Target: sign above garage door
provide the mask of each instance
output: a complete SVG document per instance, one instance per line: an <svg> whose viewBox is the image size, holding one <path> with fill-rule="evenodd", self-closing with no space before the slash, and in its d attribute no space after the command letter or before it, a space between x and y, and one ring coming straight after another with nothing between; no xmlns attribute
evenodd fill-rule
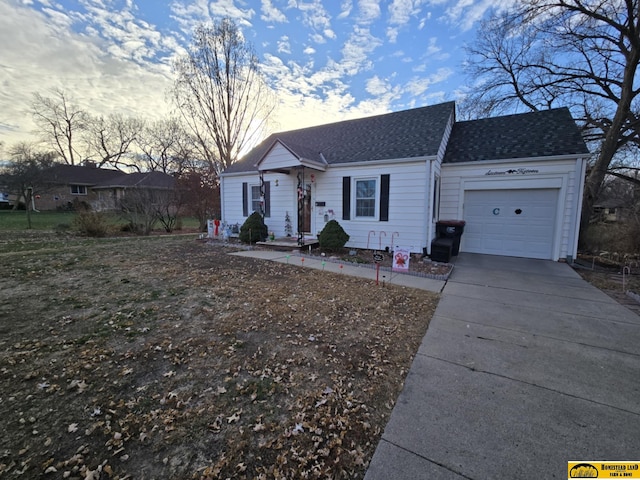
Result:
<svg viewBox="0 0 640 480"><path fill-rule="evenodd" d="M558 204L559 189L512 189L508 190L465 190L463 215L466 225L462 241L461 250L465 252L546 259L553 259L554 241L556 237L556 215Z"/></svg>

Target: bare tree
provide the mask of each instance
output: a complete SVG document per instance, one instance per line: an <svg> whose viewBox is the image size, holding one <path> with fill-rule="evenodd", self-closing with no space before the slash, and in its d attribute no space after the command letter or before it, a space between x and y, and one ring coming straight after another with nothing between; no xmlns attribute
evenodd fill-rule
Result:
<svg viewBox="0 0 640 480"><path fill-rule="evenodd" d="M136 143L142 153L140 157L143 170L148 171L159 171L169 174L179 174L190 166L194 158L193 141L176 118L169 118L147 124L139 136Z"/></svg>
<svg viewBox="0 0 640 480"><path fill-rule="evenodd" d="M97 158L99 167L111 166L117 169L124 167L131 167L136 168L136 164L127 157L144 127L144 121L134 117L126 117L120 114L113 114L106 117L91 117L87 123L85 138L91 152L91 156Z"/></svg>
<svg viewBox="0 0 640 480"><path fill-rule="evenodd" d="M31 216L33 209L33 200L35 195L45 190L48 186L46 175L46 170L54 165L56 153L39 151L33 145L26 143L19 143L10 149L11 161L2 170L0 177L1 183L7 187L10 193L14 194L16 198L15 209L19 205L20 201L24 201L28 228L32 228Z"/></svg>
<svg viewBox="0 0 640 480"><path fill-rule="evenodd" d="M197 168L192 168L182 173L177 179L177 188L180 193L181 203L185 212L197 218L199 222L199 229L205 232L207 225L207 220L213 218L220 218L220 192L217 173L208 164L204 164Z"/></svg>
<svg viewBox="0 0 640 480"><path fill-rule="evenodd" d="M257 57L251 45L243 37L237 25L228 17L210 26L200 24L195 30L191 46L187 54L175 63L174 68L177 77L173 89L173 98L187 126L194 136L201 156L213 165L218 173L236 160L242 150L259 136L276 104L262 77Z"/></svg>
<svg viewBox="0 0 640 480"><path fill-rule="evenodd" d="M582 125L586 140L593 142L596 152L585 186L581 229L586 228L608 168L617 153L640 146L640 106L637 101L640 87L636 74L640 60L640 25L639 0L519 0L510 12L493 16L479 28L478 40L469 49L469 74L480 81L466 103L479 114L511 112L519 110L537 110L568 105Z"/></svg>
<svg viewBox="0 0 640 480"><path fill-rule="evenodd" d="M34 100L31 107L31 111L39 133L44 141L59 154L66 164L73 165L79 163L82 159L78 148L81 144L81 134L86 129L88 117L86 112L71 102L63 90L55 89L51 97L44 96L38 93L34 94Z"/></svg>
<svg viewBox="0 0 640 480"><path fill-rule="evenodd" d="M129 227L135 234L149 235L159 220L159 214L163 205L167 204L167 197L171 194L167 191L135 187L131 187L126 189L119 205L120 209L120 216L129 223Z"/></svg>

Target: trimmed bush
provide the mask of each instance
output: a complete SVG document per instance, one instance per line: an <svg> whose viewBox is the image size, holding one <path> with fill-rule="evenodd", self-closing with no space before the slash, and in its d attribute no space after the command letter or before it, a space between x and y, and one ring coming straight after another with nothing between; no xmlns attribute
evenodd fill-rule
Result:
<svg viewBox="0 0 640 480"><path fill-rule="evenodd" d="M348 241L350 237L336 220L330 220L319 234L318 239L320 248L328 250L335 251L342 249Z"/></svg>
<svg viewBox="0 0 640 480"><path fill-rule="evenodd" d="M261 216L258 212L253 212L247 219L241 227L240 229L239 236L240 241L244 243L254 243L258 241L266 241L268 234L268 229Z"/></svg>

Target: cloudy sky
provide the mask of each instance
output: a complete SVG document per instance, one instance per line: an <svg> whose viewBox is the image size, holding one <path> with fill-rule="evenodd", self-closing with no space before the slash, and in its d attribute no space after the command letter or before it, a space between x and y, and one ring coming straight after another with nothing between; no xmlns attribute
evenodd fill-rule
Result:
<svg viewBox="0 0 640 480"><path fill-rule="evenodd" d="M279 100L274 124L277 131L460 99L468 85L461 68L464 57L464 44L472 41L479 20L492 8L511 0L106 0L0 0L0 140L6 147L18 141L33 139L29 109L35 92L50 97L52 89L61 88L73 103L94 114L118 113L156 119L169 113L166 92L172 83L171 61L190 43L190 33L196 23L226 16L234 18L257 51L265 73Z"/></svg>

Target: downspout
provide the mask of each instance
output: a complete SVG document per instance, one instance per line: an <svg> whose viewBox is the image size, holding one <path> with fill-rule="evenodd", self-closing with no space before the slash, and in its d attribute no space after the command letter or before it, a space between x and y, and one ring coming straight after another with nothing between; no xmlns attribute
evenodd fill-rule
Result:
<svg viewBox="0 0 640 480"><path fill-rule="evenodd" d="M224 186L225 182L224 181L225 177L221 175L220 180L220 201L221 211L220 210L221 217L220 219L225 225L226 223L225 205Z"/></svg>
<svg viewBox="0 0 640 480"><path fill-rule="evenodd" d="M426 194L426 201L428 206L427 211L425 239L426 249L424 250L429 256L431 253L431 240L433 237L433 221L434 216L433 194L432 189L434 185L435 174L433 165L434 159L430 159L428 163L428 184L425 190Z"/></svg>

